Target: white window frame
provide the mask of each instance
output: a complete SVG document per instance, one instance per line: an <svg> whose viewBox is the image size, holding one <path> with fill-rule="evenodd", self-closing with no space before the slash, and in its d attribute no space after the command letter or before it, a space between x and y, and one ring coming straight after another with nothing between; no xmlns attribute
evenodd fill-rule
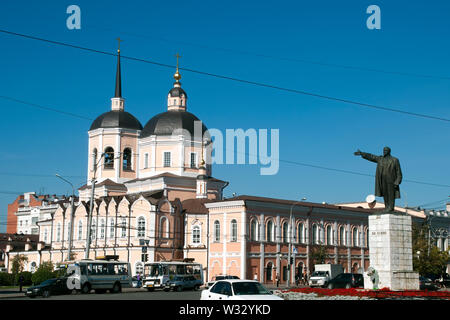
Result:
<svg viewBox="0 0 450 320"><path fill-rule="evenodd" d="M190 152L189 164L189 168L197 168L199 167L198 162L198 156L197 152ZM192 166L192 155L194 155L194 166Z"/></svg>
<svg viewBox="0 0 450 320"><path fill-rule="evenodd" d="M201 226L197 225L193 225L195 226L192 226L191 231L192 236L191 237L191 242L193 245L197 245L197 246L201 244ZM198 234L197 236L195 232L197 230L198 230ZM196 239L198 235L198 241L196 243Z"/></svg>
<svg viewBox="0 0 450 320"><path fill-rule="evenodd" d="M230 223L230 242L237 242L238 240L238 223L236 219L232 219Z"/></svg>
<svg viewBox="0 0 450 320"><path fill-rule="evenodd" d="M171 153L173 152L169 151L164 151L163 154L162 159L163 157L163 163L162 163L164 168L167 168L172 167L172 160ZM169 156L169 166L166 166L166 154L170 155Z"/></svg>
<svg viewBox="0 0 450 320"><path fill-rule="evenodd" d="M149 161L149 153L145 153L144 156L144 169L146 169L150 166L148 166L149 162L148 159Z"/></svg>
<svg viewBox="0 0 450 320"><path fill-rule="evenodd" d="M220 232L221 234L220 222L219 220L215 220L214 223L214 242L220 242L220 235L221 237ZM217 228L218 225L218 230Z"/></svg>
<svg viewBox="0 0 450 320"><path fill-rule="evenodd" d="M144 238L146 233L146 220L144 216L139 216L137 220L137 228L136 237L140 238ZM140 222L143 221L143 229L141 230Z"/></svg>

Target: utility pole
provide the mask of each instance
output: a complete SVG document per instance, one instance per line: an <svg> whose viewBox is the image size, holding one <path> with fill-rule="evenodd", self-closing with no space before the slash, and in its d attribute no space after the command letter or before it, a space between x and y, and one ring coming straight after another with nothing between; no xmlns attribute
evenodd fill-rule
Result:
<svg viewBox="0 0 450 320"><path fill-rule="evenodd" d="M93 172L93 176L91 180L91 194L90 201L89 214L87 230L86 244L85 255L85 259L89 259L89 254L91 242L91 230L93 211L93 206L95 190L95 186L96 180L95 178L98 165L101 161L105 153L102 153L98 162L94 164Z"/></svg>
<svg viewBox="0 0 450 320"><path fill-rule="evenodd" d="M289 225L289 233L290 233L288 238L289 242L288 251L288 279L286 285L289 289L291 282L291 275L292 265L291 261L292 241L293 237L292 218L292 213L293 207L297 204L301 202L302 201L297 201L291 206L290 210Z"/></svg>
<svg viewBox="0 0 450 320"><path fill-rule="evenodd" d="M69 236L68 251L67 256L67 260L70 260L71 255L72 251L71 252L72 247L73 229L74 206L74 201L75 193L73 184L58 174L55 176L61 179L71 185L72 189L71 206L70 225Z"/></svg>

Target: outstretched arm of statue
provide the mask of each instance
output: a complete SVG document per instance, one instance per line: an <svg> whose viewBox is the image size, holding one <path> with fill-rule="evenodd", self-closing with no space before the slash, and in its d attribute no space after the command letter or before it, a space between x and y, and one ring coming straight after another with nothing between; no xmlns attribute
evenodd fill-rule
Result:
<svg viewBox="0 0 450 320"><path fill-rule="evenodd" d="M356 155L361 155L361 157L365 159L370 161L375 162L377 163L379 159L379 156L374 155L369 153L361 152L358 148L357 152L353 153Z"/></svg>

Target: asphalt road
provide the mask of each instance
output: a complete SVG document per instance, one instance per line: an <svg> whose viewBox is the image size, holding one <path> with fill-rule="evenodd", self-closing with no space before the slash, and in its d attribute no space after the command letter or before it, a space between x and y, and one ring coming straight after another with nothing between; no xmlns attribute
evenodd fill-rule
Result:
<svg viewBox="0 0 450 320"><path fill-rule="evenodd" d="M23 297L8 299L11 300L21 300L25 299L36 300L200 300L201 291L186 290L181 292L166 292L162 290L157 290L153 292L149 292L144 289L142 290L138 290L126 291L119 294L112 294L108 292L101 294L97 294L93 292L89 294L85 294L55 295L45 299L41 297L31 298L25 296Z"/></svg>

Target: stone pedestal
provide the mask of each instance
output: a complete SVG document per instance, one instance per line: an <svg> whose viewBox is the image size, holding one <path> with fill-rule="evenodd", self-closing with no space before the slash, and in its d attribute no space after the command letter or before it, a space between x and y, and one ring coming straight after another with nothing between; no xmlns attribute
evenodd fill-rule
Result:
<svg viewBox="0 0 450 320"><path fill-rule="evenodd" d="M378 274L379 280L378 289L386 287L392 290L419 290L419 274L413 271L412 246L412 234L411 217L406 215L386 214L369 216L369 244L370 266L375 269ZM365 273L364 280L364 287L371 290L373 287L369 277Z"/></svg>

